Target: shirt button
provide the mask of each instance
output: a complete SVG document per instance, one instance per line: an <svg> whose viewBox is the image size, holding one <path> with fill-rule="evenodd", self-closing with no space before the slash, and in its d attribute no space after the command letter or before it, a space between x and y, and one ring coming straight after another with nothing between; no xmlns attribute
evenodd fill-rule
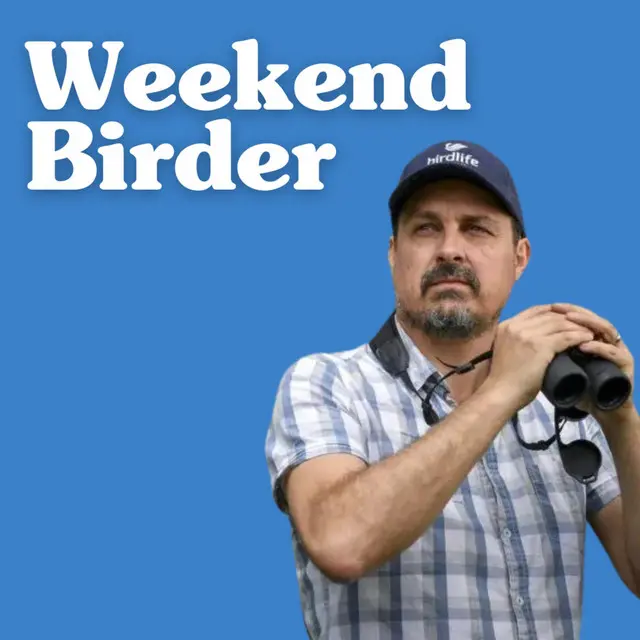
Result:
<svg viewBox="0 0 640 640"><path fill-rule="evenodd" d="M516 601L516 603L520 606L524 605L524 598L521 596L517 596Z"/></svg>
<svg viewBox="0 0 640 640"><path fill-rule="evenodd" d="M510 539L511 535L512 535L510 529L506 528L503 531L503 538L506 540Z"/></svg>

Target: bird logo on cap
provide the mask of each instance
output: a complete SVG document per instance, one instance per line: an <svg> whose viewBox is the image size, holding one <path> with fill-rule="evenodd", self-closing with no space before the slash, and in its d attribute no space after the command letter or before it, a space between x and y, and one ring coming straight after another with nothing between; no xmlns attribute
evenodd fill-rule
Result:
<svg viewBox="0 0 640 640"><path fill-rule="evenodd" d="M455 143L449 142L445 144L445 149L450 152L460 151L461 150L468 147L467 146L467 145L460 143Z"/></svg>

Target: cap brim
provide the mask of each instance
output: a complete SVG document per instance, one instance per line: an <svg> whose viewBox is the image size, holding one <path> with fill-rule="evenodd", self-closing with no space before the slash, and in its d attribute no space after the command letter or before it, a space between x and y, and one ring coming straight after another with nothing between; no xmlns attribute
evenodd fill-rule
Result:
<svg viewBox="0 0 640 640"><path fill-rule="evenodd" d="M457 178L473 183L488 190L498 199L511 215L518 218L517 214L503 197L498 187L476 172L473 168L452 164L439 164L425 167L404 180L398 185L389 198L389 208L393 218L397 217L407 200L420 188L434 182L446 179Z"/></svg>

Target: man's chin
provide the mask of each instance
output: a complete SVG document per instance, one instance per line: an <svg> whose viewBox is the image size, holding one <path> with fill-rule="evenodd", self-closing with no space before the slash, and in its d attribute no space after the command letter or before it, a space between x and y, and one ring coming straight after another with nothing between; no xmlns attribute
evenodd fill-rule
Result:
<svg viewBox="0 0 640 640"><path fill-rule="evenodd" d="M468 299L462 299L449 296L445 300L430 301L419 311L403 313L411 325L420 330L426 335L436 339L451 340L470 339L482 333L487 327L489 323L486 318L474 311L473 306Z"/></svg>
<svg viewBox="0 0 640 640"><path fill-rule="evenodd" d="M474 314L473 303L466 297L446 297L444 298L438 298L428 302L424 309L425 313L437 312L446 314L449 313L461 313Z"/></svg>

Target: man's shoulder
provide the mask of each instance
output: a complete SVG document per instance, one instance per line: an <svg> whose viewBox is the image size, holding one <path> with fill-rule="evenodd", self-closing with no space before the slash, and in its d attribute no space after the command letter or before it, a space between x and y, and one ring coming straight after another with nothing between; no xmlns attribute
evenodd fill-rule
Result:
<svg viewBox="0 0 640 640"><path fill-rule="evenodd" d="M293 379L315 381L319 382L337 380L346 385L354 381L381 375L382 369L372 352L368 343L362 343L354 347L342 350L309 352L295 359L284 371L281 381L281 386L290 383Z"/></svg>

